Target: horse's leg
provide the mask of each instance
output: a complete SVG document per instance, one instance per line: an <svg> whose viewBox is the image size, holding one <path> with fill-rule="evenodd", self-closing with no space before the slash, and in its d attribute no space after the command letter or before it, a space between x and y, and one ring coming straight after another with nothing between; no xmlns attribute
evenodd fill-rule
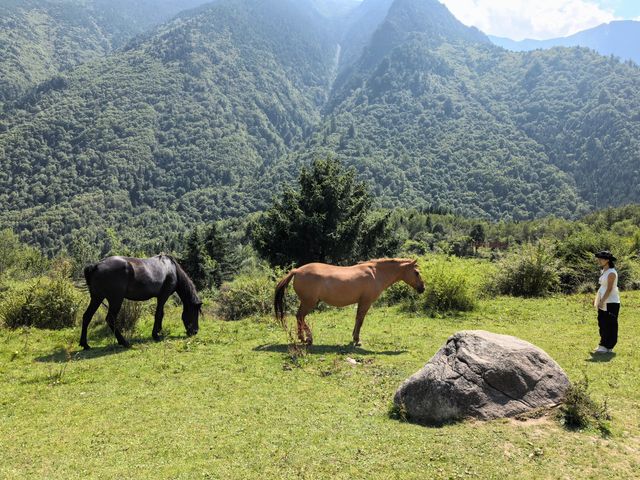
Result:
<svg viewBox="0 0 640 480"><path fill-rule="evenodd" d="M157 302L154 324L152 334L154 340L158 341L162 339L162 337L160 334L162 330L162 322L164 314L164 306L168 298L164 296L159 296Z"/></svg>
<svg viewBox="0 0 640 480"><path fill-rule="evenodd" d="M310 346L313 345L313 337L312 332L310 328L305 319L303 319L303 327L305 331L306 335L306 338L305 343Z"/></svg>
<svg viewBox="0 0 640 480"><path fill-rule="evenodd" d="M130 347L129 343L122 335L118 329L116 323L117 316L120 310L123 300L122 296L116 299L108 299L109 306L108 312L106 318L107 323L113 332L118 342L118 344L126 348Z"/></svg>
<svg viewBox="0 0 640 480"><path fill-rule="evenodd" d="M87 333L88 327L93 316L96 312L101 304L103 298L94 297L92 296L88 307L83 315L82 329L81 334L80 341L79 345L86 350L90 349L87 340Z"/></svg>
<svg viewBox="0 0 640 480"><path fill-rule="evenodd" d="M315 304L316 303L310 302L301 301L301 303L296 316L298 324L298 337L300 340L308 345L313 345L313 339L311 330L305 320L306 315L314 308ZM306 337L301 333L303 329Z"/></svg>
<svg viewBox="0 0 640 480"><path fill-rule="evenodd" d="M358 305L355 324L353 332L353 344L356 346L360 346L360 330L362 326L365 317L372 303L368 301L361 301Z"/></svg>
<svg viewBox="0 0 640 480"><path fill-rule="evenodd" d="M300 342L304 344L304 336L303 325L301 317L297 314L296 316L297 322L297 336Z"/></svg>

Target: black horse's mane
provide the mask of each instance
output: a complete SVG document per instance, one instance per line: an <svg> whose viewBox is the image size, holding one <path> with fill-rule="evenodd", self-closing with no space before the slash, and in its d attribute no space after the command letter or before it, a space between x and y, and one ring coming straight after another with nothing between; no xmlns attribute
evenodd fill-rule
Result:
<svg viewBox="0 0 640 480"><path fill-rule="evenodd" d="M184 296L191 304L200 304L201 302L194 283L178 262L173 256L167 254L163 254L160 256L164 256L170 259L176 268L176 273L178 278L177 291L180 296Z"/></svg>

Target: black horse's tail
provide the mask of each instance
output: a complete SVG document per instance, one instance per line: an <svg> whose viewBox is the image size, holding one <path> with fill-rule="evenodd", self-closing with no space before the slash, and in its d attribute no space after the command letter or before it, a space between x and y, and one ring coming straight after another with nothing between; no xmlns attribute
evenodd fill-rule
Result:
<svg viewBox="0 0 640 480"><path fill-rule="evenodd" d="M96 270L97 270L98 264L96 264L86 265L83 271L86 283L89 288L91 287L91 278Z"/></svg>
<svg viewBox="0 0 640 480"><path fill-rule="evenodd" d="M286 290L287 287L297 272L298 271L294 269L289 272L278 284L275 291L274 302L274 306L275 314L276 318L282 326L286 329L285 314L285 302L284 302Z"/></svg>

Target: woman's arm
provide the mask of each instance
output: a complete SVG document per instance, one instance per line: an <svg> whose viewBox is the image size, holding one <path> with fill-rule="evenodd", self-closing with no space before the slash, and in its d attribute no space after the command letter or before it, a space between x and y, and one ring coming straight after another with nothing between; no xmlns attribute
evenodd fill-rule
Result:
<svg viewBox="0 0 640 480"><path fill-rule="evenodd" d="M615 279L615 273L612 272L608 274L607 281L607 288L604 294L600 300L600 304L599 306L602 310L606 303L606 300L609 296L613 288L614 283Z"/></svg>

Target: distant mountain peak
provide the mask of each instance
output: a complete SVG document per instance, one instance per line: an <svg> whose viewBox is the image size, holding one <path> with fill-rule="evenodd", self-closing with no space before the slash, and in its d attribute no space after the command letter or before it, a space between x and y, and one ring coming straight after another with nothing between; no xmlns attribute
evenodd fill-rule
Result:
<svg viewBox="0 0 640 480"><path fill-rule="evenodd" d="M387 21L393 22L408 33L414 32L425 33L446 37L449 41L459 39L475 42L488 43L488 38L475 27L469 27L463 24L438 0L394 0L389 10Z"/></svg>
<svg viewBox="0 0 640 480"><path fill-rule="evenodd" d="M441 3L437 0L394 0L385 19L374 34L368 51L363 59L363 66L373 67L382 58L411 35L421 35L424 41L434 46L438 45L444 42L465 42L489 44L490 40L475 27L469 27L463 24Z"/></svg>
<svg viewBox="0 0 640 480"><path fill-rule="evenodd" d="M580 46L592 49L603 55L613 55L625 60L632 60L640 65L640 22L632 20L616 20L568 36L544 40L525 39L520 41L515 41L505 37L489 36L489 39L495 44L512 51L526 51L550 48L559 46L566 47Z"/></svg>

